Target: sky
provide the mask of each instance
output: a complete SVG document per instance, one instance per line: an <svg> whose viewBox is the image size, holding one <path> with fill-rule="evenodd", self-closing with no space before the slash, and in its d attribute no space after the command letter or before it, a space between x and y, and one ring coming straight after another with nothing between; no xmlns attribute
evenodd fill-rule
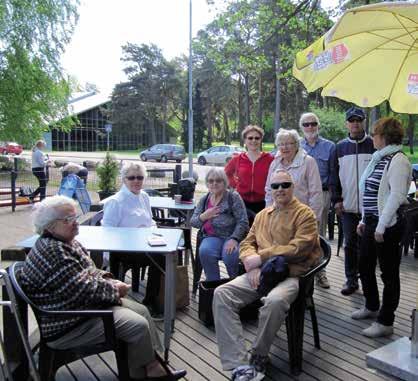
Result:
<svg viewBox="0 0 418 381"><path fill-rule="evenodd" d="M128 42L140 45L153 43L162 49L164 56L169 59L184 54L188 55L189 37L189 0L81 0L79 11L80 16L71 41L64 54L61 61L65 71L76 79L82 85L88 82L96 85L100 91L110 94L115 84L125 80L125 76L123 72L124 63L120 61L122 54L121 46ZM216 11L207 6L206 0L192 0L192 33L195 37L197 32L214 19L216 15ZM321 0L324 7L337 5L338 0Z"/></svg>

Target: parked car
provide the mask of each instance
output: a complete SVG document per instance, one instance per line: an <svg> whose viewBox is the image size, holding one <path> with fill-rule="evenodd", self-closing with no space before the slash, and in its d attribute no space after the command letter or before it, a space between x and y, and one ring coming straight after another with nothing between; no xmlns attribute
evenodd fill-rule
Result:
<svg viewBox="0 0 418 381"><path fill-rule="evenodd" d="M160 162L166 162L169 160L174 160L179 163L184 160L186 156L184 148L182 146L173 144L157 144L141 152L140 151L140 156L141 160L145 161L150 160L155 160Z"/></svg>
<svg viewBox="0 0 418 381"><path fill-rule="evenodd" d="M238 154L244 151L243 147L228 145L223 146L215 146L201 152L197 156L198 160L198 164L202 165L211 164L219 164L223 165L227 163L231 159L234 154Z"/></svg>
<svg viewBox="0 0 418 381"><path fill-rule="evenodd" d="M23 149L22 145L20 145L14 142L3 142L1 143L0 144L0 154L5 154L5 155L9 154L13 154L20 155L23 150Z"/></svg>
<svg viewBox="0 0 418 381"><path fill-rule="evenodd" d="M412 164L412 171L413 179L414 181L418 181L418 164Z"/></svg>

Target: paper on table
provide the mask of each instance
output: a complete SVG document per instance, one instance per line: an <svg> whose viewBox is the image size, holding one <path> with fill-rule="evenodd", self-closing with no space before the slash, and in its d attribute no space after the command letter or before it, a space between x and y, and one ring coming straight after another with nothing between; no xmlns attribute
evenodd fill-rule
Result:
<svg viewBox="0 0 418 381"><path fill-rule="evenodd" d="M163 237L159 236L158 236L153 235L148 237L148 244L151 246L163 246L167 245L167 244Z"/></svg>

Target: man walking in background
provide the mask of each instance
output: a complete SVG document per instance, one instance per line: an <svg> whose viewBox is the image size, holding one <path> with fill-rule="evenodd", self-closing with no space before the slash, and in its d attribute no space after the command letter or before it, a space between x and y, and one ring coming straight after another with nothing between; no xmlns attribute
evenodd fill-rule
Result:
<svg viewBox="0 0 418 381"><path fill-rule="evenodd" d="M345 270L346 281L341 291L342 295L350 295L356 291L359 287L358 282L359 275L358 270L359 246L359 238L357 235L356 228L361 219L361 200L359 196L359 182L363 172L371 159L374 150L372 138L365 133L365 115L362 109L354 106L346 110L346 126L349 132L348 137L337 143L335 151L333 155L333 162L330 186L332 193L332 199L337 215L342 216L344 238Z"/></svg>
<svg viewBox="0 0 418 381"><path fill-rule="evenodd" d="M301 141L301 145L306 152L315 159L319 169L321 179L323 195L323 207L321 216L318 216L319 224L319 232L321 236L325 237L331 198L329 188L329 184L332 162L332 156L335 150L335 144L328 140L319 136L319 130L320 124L318 116L313 113L305 113L300 116L299 126L304 135L304 139ZM326 270L324 269L316 275L317 285L323 288L330 288L330 285L326 275Z"/></svg>

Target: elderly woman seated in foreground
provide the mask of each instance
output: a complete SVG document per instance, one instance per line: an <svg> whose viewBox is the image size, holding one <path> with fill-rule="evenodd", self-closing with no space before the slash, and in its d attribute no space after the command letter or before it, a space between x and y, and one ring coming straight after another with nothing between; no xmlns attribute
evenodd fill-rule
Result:
<svg viewBox="0 0 418 381"><path fill-rule="evenodd" d="M78 233L76 203L71 199L64 196L55 196L45 200L36 206L33 217L36 231L40 236L27 257L19 277L22 286L31 300L40 307L47 310L86 310L98 307L112 309L114 316L116 337L128 343L128 359L131 378L139 380L176 380L184 376L186 372L181 371L168 375L157 359L155 351L161 350L161 342L152 319L146 307L126 298L130 286L113 278L112 274L96 268L87 251L75 238ZM97 319L67 318L57 317L42 321L40 326L43 336L49 340L49 347L66 349L82 345L99 343L104 340L104 330L102 322Z"/></svg>

